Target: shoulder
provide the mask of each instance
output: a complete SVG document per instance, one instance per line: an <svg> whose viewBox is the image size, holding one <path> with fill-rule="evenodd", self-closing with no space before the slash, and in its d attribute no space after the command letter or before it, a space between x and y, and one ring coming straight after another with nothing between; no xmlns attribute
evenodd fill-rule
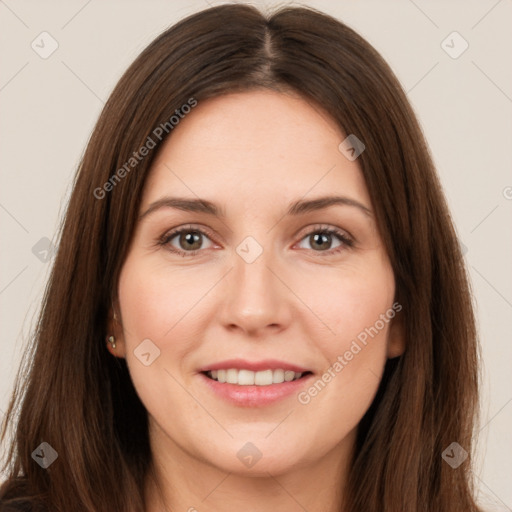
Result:
<svg viewBox="0 0 512 512"><path fill-rule="evenodd" d="M7 503L6 500L0 500L0 512L32 512L33 510L31 504L25 501L17 504Z"/></svg>
<svg viewBox="0 0 512 512"><path fill-rule="evenodd" d="M32 500L28 498L19 498L17 499L0 499L0 512L49 512L50 509L39 502L36 503Z"/></svg>
<svg viewBox="0 0 512 512"><path fill-rule="evenodd" d="M43 505L39 502L35 503L29 498L19 498L17 499L0 499L0 512L49 512L49 508Z"/></svg>
<svg viewBox="0 0 512 512"><path fill-rule="evenodd" d="M0 487L0 512L45 512L47 508L38 505L39 501L34 499L28 491L28 485L25 479L19 478L20 479L9 480L3 483Z"/></svg>

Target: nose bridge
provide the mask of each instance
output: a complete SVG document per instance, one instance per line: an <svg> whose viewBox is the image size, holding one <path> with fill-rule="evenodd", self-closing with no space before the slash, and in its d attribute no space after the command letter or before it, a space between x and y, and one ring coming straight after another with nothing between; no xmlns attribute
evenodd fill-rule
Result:
<svg viewBox="0 0 512 512"><path fill-rule="evenodd" d="M257 235L247 235L236 247L233 256L233 270L230 274L227 292L228 296L224 302L226 308L223 313L223 320L225 324L237 325L245 330L256 330L270 325L274 326L284 323L286 319L284 313L286 306L285 288L281 282L275 275L279 266L272 247L272 235L261 229Z"/></svg>
<svg viewBox="0 0 512 512"><path fill-rule="evenodd" d="M259 302L267 304L278 291L276 288L275 278L269 268L272 264L272 262L276 263L276 256L273 252L271 241L271 236L263 233L256 235L258 239L254 236L250 235L244 238L236 248L236 257L234 257L234 271L235 289L238 289L240 295L239 302L244 300L249 304L255 305ZM264 299L264 301L258 301L259 298Z"/></svg>

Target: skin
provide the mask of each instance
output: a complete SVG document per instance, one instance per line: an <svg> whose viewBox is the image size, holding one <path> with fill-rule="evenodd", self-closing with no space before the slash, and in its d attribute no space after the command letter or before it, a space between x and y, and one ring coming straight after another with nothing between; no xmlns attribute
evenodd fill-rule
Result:
<svg viewBox="0 0 512 512"><path fill-rule="evenodd" d="M319 379L365 328L371 326L394 304L395 278L373 217L353 206L337 205L294 217L284 215L290 202L338 193L356 200L373 210L359 163L347 159L337 148L346 137L328 115L298 96L265 90L226 95L201 102L177 126L158 154L146 183L140 213L163 196L199 197L218 204L225 212L225 218L161 207L139 221L119 279L117 320L110 323L117 342L112 354L126 359L135 388L149 414L151 444L156 477L147 479L147 510L210 511L226 512L250 507L250 511L339 511L357 426L375 396L387 358L399 356L404 350L403 321L399 313L307 404L299 403L296 394L265 407L239 407L218 398L204 383L197 370L210 363L238 357L250 360L279 359L311 369ZM189 225L212 232L212 237L200 235L197 255L183 257L168 250L191 251L180 234L163 246L157 241L173 228ZM246 262L235 250L248 235L254 238L264 251L253 263ZM146 367L133 352L145 338L159 348L161 355ZM251 469L242 464L236 453L249 441L263 454ZM351 248L334 235L316 243L313 236L321 226L339 229L355 241Z"/></svg>

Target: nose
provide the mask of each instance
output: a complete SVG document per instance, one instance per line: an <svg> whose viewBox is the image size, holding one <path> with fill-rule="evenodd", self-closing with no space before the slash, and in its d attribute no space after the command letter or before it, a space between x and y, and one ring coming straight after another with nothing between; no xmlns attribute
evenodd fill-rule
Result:
<svg viewBox="0 0 512 512"><path fill-rule="evenodd" d="M220 322L229 330L234 331L238 330L249 336L264 336L266 332L277 333L286 328L292 317L292 310L293 306L290 301L293 296L286 284L286 276L273 255L271 249L263 249L262 253L253 261L244 257L242 251L233 255L233 268L226 277L225 288L221 291L225 295L219 315Z"/></svg>

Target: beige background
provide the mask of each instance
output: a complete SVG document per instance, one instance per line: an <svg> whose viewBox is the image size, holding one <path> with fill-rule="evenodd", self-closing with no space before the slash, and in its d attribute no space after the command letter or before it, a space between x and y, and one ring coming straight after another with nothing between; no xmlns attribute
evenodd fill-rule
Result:
<svg viewBox="0 0 512 512"><path fill-rule="evenodd" d="M512 313L512 233L511 226L512 202L512 63L511 0L460 1L327 1L303 2L335 16L355 29L379 50L400 79L417 114L431 148L453 214L472 279L481 334L483 361L482 417L476 477L481 499L490 510L512 510L512 428L511 344ZM71 179L99 112L121 73L153 38L183 16L220 2L194 1L57 1L0 0L1 65L0 70L0 173L0 223L2 246L0 265L0 415L5 410L22 347L33 323L51 262L44 260L44 237L52 239L68 197ZM455 30L468 42L469 48L456 59L448 55L440 44ZM51 49L49 36L37 37L46 30L59 46L46 60L32 49L31 44ZM462 48L463 40L448 38L451 53Z"/></svg>

